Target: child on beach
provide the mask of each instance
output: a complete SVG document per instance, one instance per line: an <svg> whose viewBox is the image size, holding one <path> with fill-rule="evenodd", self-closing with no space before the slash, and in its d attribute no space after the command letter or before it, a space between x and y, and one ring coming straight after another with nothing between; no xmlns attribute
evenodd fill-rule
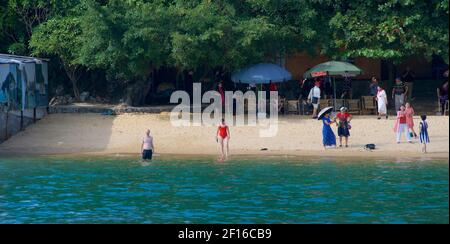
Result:
<svg viewBox="0 0 450 244"><path fill-rule="evenodd" d="M323 136L323 144L325 149L329 148L330 147L336 147L336 138L331 128L331 125L336 122L334 121L332 121L329 113L326 113L322 119L323 123L323 128L322 132Z"/></svg>
<svg viewBox="0 0 450 244"><path fill-rule="evenodd" d="M405 104L406 122L408 126L408 128L413 134L414 138L418 139L417 138L417 135L414 129L414 118L413 118L415 114L414 110L409 102Z"/></svg>
<svg viewBox="0 0 450 244"><path fill-rule="evenodd" d="M338 125L338 134L340 142L340 147L342 147L342 139L345 138L345 147L348 148L348 139L350 135L350 131L351 125L350 127L350 122L352 119L352 115L348 113L348 109L346 107L342 107L336 117L338 120L337 127Z"/></svg>
<svg viewBox="0 0 450 244"><path fill-rule="evenodd" d="M426 120L427 118L426 114L421 116L420 129L420 133L419 131L420 137L420 142L422 145L422 151L423 153L427 153L427 144L431 143L430 142L429 136L428 133L428 124Z"/></svg>
<svg viewBox="0 0 450 244"><path fill-rule="evenodd" d="M230 133L229 128L226 124L224 119L223 118L218 128L216 135L216 139L219 144L220 142L221 152L221 156L220 161L223 161L228 158L229 151L229 147Z"/></svg>
<svg viewBox="0 0 450 244"><path fill-rule="evenodd" d="M397 139L397 143L400 144L400 141L402 133L405 133L406 135L407 141L410 143L412 143L411 137L410 136L408 127L407 123L406 108L404 105L401 105L399 110L397 113L397 118L394 130L396 133Z"/></svg>
<svg viewBox="0 0 450 244"><path fill-rule="evenodd" d="M142 159L151 161L154 151L153 137L150 135L150 131L149 128L146 132L141 145Z"/></svg>

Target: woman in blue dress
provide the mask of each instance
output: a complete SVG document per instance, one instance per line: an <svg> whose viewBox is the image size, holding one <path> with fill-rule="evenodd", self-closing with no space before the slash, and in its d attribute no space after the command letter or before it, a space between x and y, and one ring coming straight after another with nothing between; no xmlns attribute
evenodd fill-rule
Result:
<svg viewBox="0 0 450 244"><path fill-rule="evenodd" d="M323 144L325 149L327 149L327 147L336 147L336 139L335 135L332 130L330 125L336 122L330 119L330 114L328 113L323 116L325 117L322 118L323 124L323 129L322 134L323 132Z"/></svg>
<svg viewBox="0 0 450 244"><path fill-rule="evenodd" d="M427 120L426 122L427 117L426 115L422 115L421 118L422 121L420 123L420 142L422 145L422 151L423 153L427 153L427 144L431 142L430 141L428 133L428 125Z"/></svg>

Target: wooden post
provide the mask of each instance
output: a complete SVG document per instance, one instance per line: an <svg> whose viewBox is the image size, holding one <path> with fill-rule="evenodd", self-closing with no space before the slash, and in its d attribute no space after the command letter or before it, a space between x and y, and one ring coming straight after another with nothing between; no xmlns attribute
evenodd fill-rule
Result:
<svg viewBox="0 0 450 244"><path fill-rule="evenodd" d="M6 111L6 116L5 131L5 140L9 139L8 138L8 118L9 112L7 108Z"/></svg>
<svg viewBox="0 0 450 244"><path fill-rule="evenodd" d="M21 110L20 126L20 130L23 130L23 110Z"/></svg>
<svg viewBox="0 0 450 244"><path fill-rule="evenodd" d="M37 117L36 112L36 107L34 107L33 112L33 123L36 123L37 118L35 117Z"/></svg>

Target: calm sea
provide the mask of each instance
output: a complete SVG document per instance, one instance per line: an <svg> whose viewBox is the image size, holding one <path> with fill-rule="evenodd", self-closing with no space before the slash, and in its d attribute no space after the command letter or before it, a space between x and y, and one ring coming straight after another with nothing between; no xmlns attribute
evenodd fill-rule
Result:
<svg viewBox="0 0 450 244"><path fill-rule="evenodd" d="M150 163L143 163L129 157L112 156L107 158L95 157L56 157L0 158L0 223L449 223L449 161L413 161L403 160L339 161L274 157L258 159L242 158L223 163L217 163L210 158L160 158Z"/></svg>

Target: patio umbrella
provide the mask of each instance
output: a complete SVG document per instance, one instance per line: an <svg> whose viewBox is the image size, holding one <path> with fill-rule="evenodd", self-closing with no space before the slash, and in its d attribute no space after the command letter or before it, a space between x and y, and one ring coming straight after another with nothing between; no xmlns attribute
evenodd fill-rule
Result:
<svg viewBox="0 0 450 244"><path fill-rule="evenodd" d="M234 83L259 84L269 84L271 80L274 83L278 83L288 81L292 79L291 73L285 69L277 65L269 63L260 63L262 64L257 64L240 70L234 73L231 78Z"/></svg>
<svg viewBox="0 0 450 244"><path fill-rule="evenodd" d="M333 107L327 107L323 109L319 112L318 116L318 120L321 120L324 116L324 115L332 112L333 111Z"/></svg>
<svg viewBox="0 0 450 244"><path fill-rule="evenodd" d="M338 61L330 61L315 66L309 70L304 74L304 78L311 78L323 76L356 76L362 74L362 70L351 63Z"/></svg>
<svg viewBox="0 0 450 244"><path fill-rule="evenodd" d="M326 76L330 76L334 77L339 76L347 77L356 76L362 74L363 72L361 69L351 63L338 61L330 61L315 66L309 70L304 74L304 78L312 78ZM334 91L334 104L336 107L336 84L335 79L333 79L334 85L333 83Z"/></svg>

